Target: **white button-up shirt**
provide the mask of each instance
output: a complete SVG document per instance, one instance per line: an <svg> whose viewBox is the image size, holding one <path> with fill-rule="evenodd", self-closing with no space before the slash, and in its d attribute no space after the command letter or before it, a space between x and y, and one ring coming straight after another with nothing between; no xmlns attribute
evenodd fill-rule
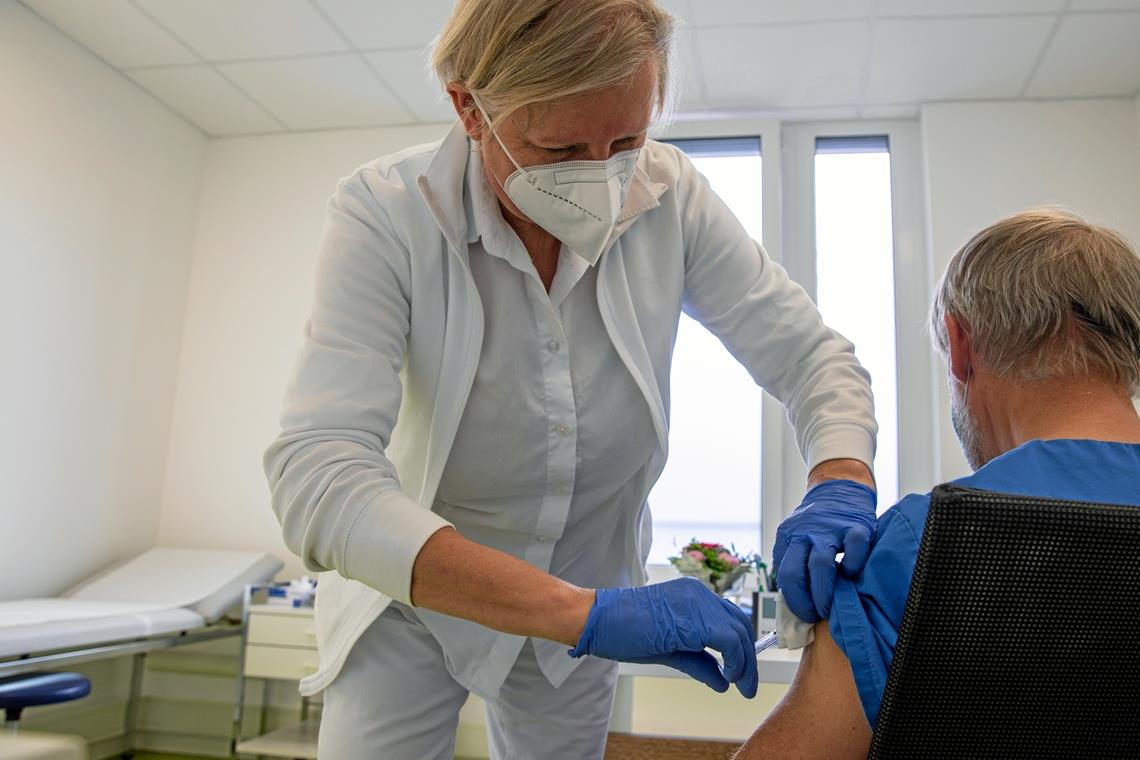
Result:
<svg viewBox="0 0 1140 760"><path fill-rule="evenodd" d="M768 392L785 404L807 465L845 456L872 463L875 427L869 382L848 341L826 327L809 299L749 236L684 155L674 147L647 140L609 248L581 277L561 276L547 299L557 319L540 325L529 302L515 314L535 331L525 340L553 354L569 350L570 393L541 398L550 436L537 451L561 465L572 434L574 465L528 484L531 522L507 528L507 515L475 516L480 500L456 487L440 492L444 470L467 461L456 453L471 446L455 439L468 407L473 388L477 373L489 367L481 355L499 336L493 297L480 291L498 278L475 280L472 239L486 243L482 264L504 263L513 278L525 276L501 258L512 254L470 230L474 212L467 180L471 143L459 122L444 140L371 161L341 182L333 196L318 259L313 308L282 416L282 431L266 453L265 466L285 542L312 570L323 570L315 617L321 669L300 684L304 694L319 692L337 676L356 640L393 600L409 604L414 559L432 533L453 523L438 512L446 495L461 503L465 531L490 530L500 518L497 542L515 530L514 550L533 560L536 545L549 544L549 569L578 582L591 567L599 578L623 576L641 583L652 529L645 500L667 457L670 365L678 318L683 310L712 332ZM611 376L580 361L603 360L612 347L640 392L613 421L633 443L629 458L589 436L607 434L605 421L593 425L587 416L611 408L604 396L627 390L585 383L585 378ZM479 659L507 663L518 640L486 634L457 676L483 697L495 697L494 668L478 668ZM580 340L579 298L595 299L608 340ZM638 468L641 415L647 408L657 440L643 480ZM496 429L471 428L491 451L505 451ZM559 376L553 364L532 369L531 378L546 378ZM524 278L512 291L528 299L534 285ZM587 520L606 527L579 534L576 525ZM605 490L625 480L625 496ZM456 470L448 480L474 483Z"/></svg>
<svg viewBox="0 0 1140 760"><path fill-rule="evenodd" d="M631 584L622 546L613 546L613 524L639 510L657 437L646 401L611 343L597 305L597 269L568 248L562 249L549 295L520 239L502 217L498 199L486 181L478 151L472 151L467 170L468 247L471 271L484 307L484 339L475 378L432 509L468 538L512 555L585 588ZM495 689L507 676L525 640L458 619L416 610L443 647L454 676L468 688ZM577 665L563 644L536 639L534 645L540 669L558 687Z"/></svg>

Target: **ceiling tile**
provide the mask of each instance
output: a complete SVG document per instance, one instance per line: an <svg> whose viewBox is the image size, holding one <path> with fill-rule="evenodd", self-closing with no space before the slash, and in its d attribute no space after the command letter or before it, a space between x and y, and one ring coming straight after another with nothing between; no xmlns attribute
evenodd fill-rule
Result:
<svg viewBox="0 0 1140 760"><path fill-rule="evenodd" d="M1030 97L1070 97L1133 96L1140 88L1140 13L1108 13L1087 15L1068 15L1062 23L1027 92Z"/></svg>
<svg viewBox="0 0 1140 760"><path fill-rule="evenodd" d="M906 104L874 105L863 108L860 117L866 119L915 119L919 114L919 106L916 104Z"/></svg>
<svg viewBox="0 0 1140 760"><path fill-rule="evenodd" d="M869 36L869 23L855 21L769 27L696 29L697 46L704 69L704 80L710 108L748 108L761 109L843 105L857 102L860 77Z"/></svg>
<svg viewBox="0 0 1140 760"><path fill-rule="evenodd" d="M871 0L698 0L692 3L692 23L696 26L734 26L750 24L780 23L865 18L871 14Z"/></svg>
<svg viewBox="0 0 1140 760"><path fill-rule="evenodd" d="M423 0L391 2L378 2L374 0L316 0L343 33L359 48L366 49L426 46L439 34L454 4L454 0Z"/></svg>
<svg viewBox="0 0 1140 760"><path fill-rule="evenodd" d="M403 103L411 109L418 120L424 122L450 122L456 119L455 112L442 89L429 74L424 54L417 50L390 50L365 54L376 71Z"/></svg>
<svg viewBox="0 0 1140 760"><path fill-rule="evenodd" d="M361 57L356 54L337 55L285 60L242 62L219 65L219 69L259 103L280 119L291 129L308 129L367 126L408 123L414 120L412 115L394 98Z"/></svg>
<svg viewBox="0 0 1140 760"><path fill-rule="evenodd" d="M116 67L197 63L197 57L127 0L25 0L26 5L107 62Z"/></svg>
<svg viewBox="0 0 1140 760"><path fill-rule="evenodd" d="M1069 11L1104 10L1140 10L1140 0L1072 0Z"/></svg>
<svg viewBox="0 0 1140 760"><path fill-rule="evenodd" d="M682 25L689 25L693 23L693 10L691 0L657 0L657 4L662 8L674 16L682 21Z"/></svg>
<svg viewBox="0 0 1140 760"><path fill-rule="evenodd" d="M960 99L1011 98L1018 96L1055 21L1049 15L999 18L879 21L876 26L869 77L865 98L865 103L902 103Z"/></svg>
<svg viewBox="0 0 1140 760"><path fill-rule="evenodd" d="M131 70L126 73L143 87L198 126L210 136L215 136L282 131L282 127L208 65L196 65Z"/></svg>
<svg viewBox="0 0 1140 760"><path fill-rule="evenodd" d="M306 0L134 0L145 10L177 36L208 60L213 61L287 56L339 52L350 48L318 11Z"/></svg>
<svg viewBox="0 0 1140 760"><path fill-rule="evenodd" d="M683 26L677 34L675 42L675 54L671 68L671 74L674 79L681 77L678 81L680 99L675 105L679 111L693 111L708 108L702 73L703 69L699 56L695 40L695 31L691 28Z"/></svg>
<svg viewBox="0 0 1140 760"><path fill-rule="evenodd" d="M1064 0L879 0L878 9L878 17L967 16L1035 13L1053 13L1061 11L1064 6Z"/></svg>
<svg viewBox="0 0 1140 760"><path fill-rule="evenodd" d="M775 118L785 121L849 121L858 118L858 109L856 105L835 106L792 108L784 109L766 114L757 111L756 116L771 118ZM724 114L730 118L735 114L732 110Z"/></svg>

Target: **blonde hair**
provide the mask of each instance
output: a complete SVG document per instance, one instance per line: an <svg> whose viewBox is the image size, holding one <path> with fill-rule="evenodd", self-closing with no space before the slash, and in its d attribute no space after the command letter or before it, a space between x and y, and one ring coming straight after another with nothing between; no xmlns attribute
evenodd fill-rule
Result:
<svg viewBox="0 0 1140 760"><path fill-rule="evenodd" d="M1119 233L1086 222L1068 211L1039 207L1002 220L977 234L952 258L938 288L931 313L931 329L941 353L948 353L948 340L943 318L946 313L961 321L986 368L999 375L1029 382L1068 376L1094 376L1125 385L1134 395L1140 385L1140 260Z"/></svg>
<svg viewBox="0 0 1140 760"><path fill-rule="evenodd" d="M656 59L658 67L657 113L665 112L669 98L669 59L674 27L673 17L658 7L653 0L459 0L434 46L431 64L442 84L457 82L476 94L495 121L527 106L605 89L629 81L650 59Z"/></svg>

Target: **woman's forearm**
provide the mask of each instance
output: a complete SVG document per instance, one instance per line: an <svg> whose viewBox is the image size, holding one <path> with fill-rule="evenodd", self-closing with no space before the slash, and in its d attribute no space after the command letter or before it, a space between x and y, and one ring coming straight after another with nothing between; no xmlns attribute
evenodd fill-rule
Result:
<svg viewBox="0 0 1140 760"><path fill-rule="evenodd" d="M466 619L505 633L539 637L573 646L577 643L595 597L594 590L580 588L554 577L515 557L466 539L450 527L435 532L420 550L413 567L410 598L415 606Z"/></svg>

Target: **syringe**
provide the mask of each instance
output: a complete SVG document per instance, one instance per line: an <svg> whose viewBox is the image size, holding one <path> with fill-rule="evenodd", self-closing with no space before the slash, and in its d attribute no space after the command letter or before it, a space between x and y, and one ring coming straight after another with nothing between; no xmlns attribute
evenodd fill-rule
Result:
<svg viewBox="0 0 1140 760"><path fill-rule="evenodd" d="M756 640L754 644L755 654L758 655L767 649L777 645L778 639L775 631L773 631Z"/></svg>

